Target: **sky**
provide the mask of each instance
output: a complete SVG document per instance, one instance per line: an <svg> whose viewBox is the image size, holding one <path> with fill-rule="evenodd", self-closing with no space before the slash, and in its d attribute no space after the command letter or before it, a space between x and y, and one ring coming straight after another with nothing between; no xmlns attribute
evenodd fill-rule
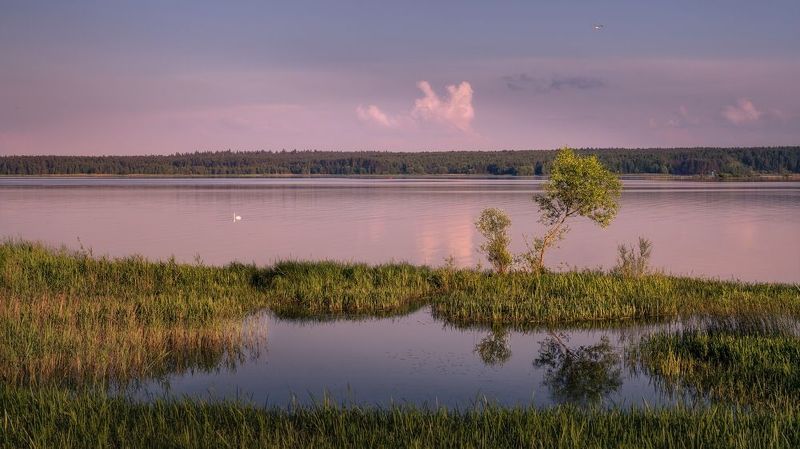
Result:
<svg viewBox="0 0 800 449"><path fill-rule="evenodd" d="M212 150L365 150L544 149L564 147L774 146L800 143L800 1L675 0L667 1L383 1L100 1L0 1L0 154L160 154Z"/></svg>

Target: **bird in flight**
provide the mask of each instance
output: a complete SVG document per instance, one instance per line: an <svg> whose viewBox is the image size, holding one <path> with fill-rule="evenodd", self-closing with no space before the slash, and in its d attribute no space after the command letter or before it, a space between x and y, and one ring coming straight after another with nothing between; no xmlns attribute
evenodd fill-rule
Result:
<svg viewBox="0 0 800 449"><path fill-rule="evenodd" d="M592 26L595 31L601 31L604 27L604 25L602 24L596 24Z"/></svg>

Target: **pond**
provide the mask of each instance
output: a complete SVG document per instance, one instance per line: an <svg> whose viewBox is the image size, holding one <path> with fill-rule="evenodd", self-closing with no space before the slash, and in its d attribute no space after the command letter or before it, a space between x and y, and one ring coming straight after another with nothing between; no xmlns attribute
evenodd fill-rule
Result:
<svg viewBox="0 0 800 449"><path fill-rule="evenodd" d="M175 374L138 384L129 389L128 394L138 400L166 397L180 398L185 396L215 400L230 399L261 405L287 406L295 403L309 405L327 398L338 403L387 406L393 404L466 408L485 401L506 406L548 406L561 403L594 404L617 406L668 405L684 398L660 389L658 383L626 361L626 346L638 343L640 337L656 330L666 331L679 328L678 324L629 324L603 329L520 330L475 328L460 329L433 318L428 307L401 317L376 319L313 321L282 320L267 312L254 316L244 325L260 327L261 344L233 366Z"/></svg>

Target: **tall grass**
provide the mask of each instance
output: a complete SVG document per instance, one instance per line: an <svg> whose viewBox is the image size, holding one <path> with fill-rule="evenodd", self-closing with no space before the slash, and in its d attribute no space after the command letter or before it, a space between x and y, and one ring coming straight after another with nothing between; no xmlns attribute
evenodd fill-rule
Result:
<svg viewBox="0 0 800 449"><path fill-rule="evenodd" d="M257 349L258 329L244 327L241 318L245 312L265 304L264 296L247 282L253 269L242 266L230 266L225 269L177 264L173 261L153 263L138 257L113 260L91 258L88 254L49 249L37 244L19 242L0 245L0 381L12 385L36 385L45 384L72 385L97 382L124 382L141 377L154 377L191 368L212 369L220 365L232 365L249 351Z"/></svg>
<svg viewBox="0 0 800 449"><path fill-rule="evenodd" d="M210 404L185 400L137 404L99 392L72 393L48 388L35 390L11 389L0 386L0 447L63 448L104 447L155 448L179 447L194 448L244 447L295 448L577 448L623 447L632 448L792 448L800 446L800 406L791 401L782 401L765 408L745 409L735 406L682 407L658 409L599 409L562 406L545 410L526 408L507 409L490 406L458 411L398 407L386 409L328 406L292 409L263 409L231 403Z"/></svg>
<svg viewBox="0 0 800 449"><path fill-rule="evenodd" d="M516 325L555 324L572 322L685 317L700 314L724 315L754 312L778 312L799 316L800 312L800 288L791 285L769 284L758 284L677 277L660 274L647 275L635 278L592 271L541 274L513 273L501 275L465 270L452 274L451 288L441 292L432 302L436 315L447 320L465 324L483 323Z"/></svg>
<svg viewBox="0 0 800 449"><path fill-rule="evenodd" d="M431 269L407 264L388 264L373 266L362 264L346 264L328 261L316 262L290 262L279 262L268 269L261 270L257 276L257 283L268 296L271 310L282 316L301 317L322 317L330 315L340 315L357 316L361 315L382 316L408 312L424 304L437 290L431 280L435 274Z"/></svg>
<svg viewBox="0 0 800 449"><path fill-rule="evenodd" d="M266 268L234 263L223 267L148 261L140 257L95 258L86 253L51 249L32 242L7 242L0 245L0 380L16 385L54 382L119 381L162 373L165 367L184 369L237 359L254 341L240 323L247 314L266 307L284 317L379 316L403 313L429 303L437 316L456 324L528 325L675 317L684 315L745 313L756 310L800 315L800 290L796 286L715 281L655 275L633 278L594 272L493 274L480 271L422 267L405 264L369 265L331 262L282 262Z"/></svg>
<svg viewBox="0 0 800 449"><path fill-rule="evenodd" d="M643 370L667 391L687 393L704 398L718 400L746 400L752 403L772 402L775 398L789 398L800 401L800 338L798 338L796 321L762 316L707 319L680 331L655 334L644 338L639 344L629 348L628 355L635 368Z"/></svg>

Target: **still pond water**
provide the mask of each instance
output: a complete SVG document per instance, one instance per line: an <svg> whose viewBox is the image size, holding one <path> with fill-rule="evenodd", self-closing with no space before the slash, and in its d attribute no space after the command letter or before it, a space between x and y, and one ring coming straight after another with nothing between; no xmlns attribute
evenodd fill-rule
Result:
<svg viewBox="0 0 800 449"><path fill-rule="evenodd" d="M39 240L54 245L91 248L95 254L147 256L219 264L236 260L264 264L281 259L331 259L380 262L393 260L438 265L451 255L462 267L483 263L476 250L481 241L472 224L483 207L501 207L511 214L514 248L521 251L523 236L541 233L531 196L541 184L532 180L196 179L146 179L0 178L0 237ZM537 405L598 400L607 405L672 404L678 397L663 390L663 384L627 363L624 348L649 331L681 327L675 323L642 325L634 324L602 329L517 330L459 329L434 319L426 308L398 318L317 322L281 320L266 312L249 318L247 324L264 332L257 351L246 354L236 365L178 373L144 383L128 393L137 398L186 395L205 398L237 398L254 403L278 405L318 400L329 394L336 400L362 404L408 403L465 407L484 398L506 405ZM550 267L612 267L617 245L645 236L654 242L653 265L667 272L752 281L800 282L800 183L702 183L626 180L618 217L607 230L577 219L566 241L546 259ZM595 362L579 365L564 359L564 347ZM590 366L590 373L575 371L574 366Z"/></svg>

